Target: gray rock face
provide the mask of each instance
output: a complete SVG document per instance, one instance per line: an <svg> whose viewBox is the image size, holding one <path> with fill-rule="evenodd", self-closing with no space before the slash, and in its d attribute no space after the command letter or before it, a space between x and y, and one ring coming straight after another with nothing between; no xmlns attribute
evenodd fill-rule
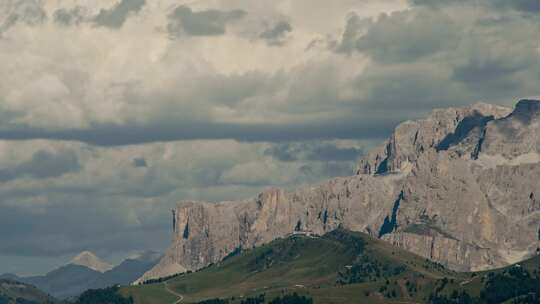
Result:
<svg viewBox="0 0 540 304"><path fill-rule="evenodd" d="M357 174L373 174L398 171L403 162L415 162L417 158L425 152L432 149L441 150L446 150L451 146L462 142L468 136L479 132L487 121L507 116L513 111L508 108L482 103L478 103L468 107L461 108L435 109L429 117L416 121L406 121L397 126L390 138L380 147L369 153L359 162ZM466 146L473 149L475 144Z"/></svg>
<svg viewBox="0 0 540 304"><path fill-rule="evenodd" d="M356 176L336 178L316 186L303 188L290 192L274 189L263 192L256 198L243 201L215 203L189 202L180 203L175 210L176 229L174 239L165 256L155 268L145 274L139 281L170 275L181 271L198 269L219 261L238 248L252 248L292 233L310 232L320 234L330 231L341 225L347 229L365 232L456 270L478 270L498 267L521 260L533 254L539 246L540 204L540 101L520 101L515 110L486 104L476 104L470 107L436 110L426 119L401 123L384 144L360 160Z"/></svg>

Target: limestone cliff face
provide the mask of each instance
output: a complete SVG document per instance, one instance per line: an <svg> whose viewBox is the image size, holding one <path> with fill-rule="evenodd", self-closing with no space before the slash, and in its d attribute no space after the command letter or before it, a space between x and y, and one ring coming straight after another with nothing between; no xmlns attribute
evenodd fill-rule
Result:
<svg viewBox="0 0 540 304"><path fill-rule="evenodd" d="M262 193L256 198L244 201L215 203L193 202L178 203L175 214L177 226L172 244L159 264L137 282L181 272L180 264L185 270L195 270L219 261L238 248L252 248L295 232L311 232L317 234L323 234L333 230L340 225L352 230L367 231L377 237L380 224L386 215L386 210L391 209L394 201L400 190L400 176L377 177L368 175L361 175L352 177L334 179L314 187L300 189L290 193L279 189L271 189Z"/></svg>
<svg viewBox="0 0 540 304"><path fill-rule="evenodd" d="M405 122L398 126L388 141L359 161L357 175L334 179L316 186L304 188L289 192L277 189L271 189L250 200L218 203L188 202L180 203L175 210L176 229L173 243L159 264L139 280L143 281L187 270L195 270L219 261L238 248L251 248L295 232L309 231L320 235L341 225L347 229L365 232L457 270L476 270L494 268L518 261L533 254L539 246L540 208L540 101L520 101L515 110L486 104L478 104L464 108L436 110L426 119Z"/></svg>
<svg viewBox="0 0 540 304"><path fill-rule="evenodd" d="M397 126L390 138L384 144L367 154L358 164L357 174L372 174L397 171L403 162L415 162L418 157L425 152L432 149L441 150L457 142L461 142L469 133L476 133L489 121L507 116L513 111L508 108L481 103L477 103L471 106L460 108L436 109L425 119L404 122Z"/></svg>

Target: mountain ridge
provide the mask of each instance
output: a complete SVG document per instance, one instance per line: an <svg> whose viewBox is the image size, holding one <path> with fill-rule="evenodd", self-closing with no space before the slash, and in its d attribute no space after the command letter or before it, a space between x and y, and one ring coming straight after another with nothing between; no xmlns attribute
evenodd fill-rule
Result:
<svg viewBox="0 0 540 304"><path fill-rule="evenodd" d="M59 267L41 276L20 277L13 274L3 274L0 279L7 279L33 285L42 290L60 299L72 298L77 296L88 289L103 288L120 284L129 284L138 278L155 265L161 256L161 254L151 251L147 251L128 257L118 265L113 266L106 263L92 253L87 251L83 251L72 259L70 263Z"/></svg>
<svg viewBox="0 0 540 304"><path fill-rule="evenodd" d="M434 110L427 118L415 121L407 121L397 126L390 138L359 161L356 175L336 178L320 184L287 192L279 189L266 190L255 198L233 202L210 203L198 202L182 202L177 205L174 215L175 228L173 242L160 262L136 282L170 275L187 270L196 270L219 261L238 248L253 248L298 230L307 231L322 235L341 226L350 230L363 232L459 271L481 270L501 267L533 255L540 242L537 235L540 224L540 204L533 198L540 188L540 166L536 157L540 149L540 122L539 115L528 115L529 120L522 119L529 109L538 109L539 101L519 101L515 109L480 103L466 107Z"/></svg>

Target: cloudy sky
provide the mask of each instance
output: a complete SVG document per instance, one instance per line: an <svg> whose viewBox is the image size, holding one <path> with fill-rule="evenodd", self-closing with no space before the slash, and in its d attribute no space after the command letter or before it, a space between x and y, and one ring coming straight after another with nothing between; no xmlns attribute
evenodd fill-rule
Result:
<svg viewBox="0 0 540 304"><path fill-rule="evenodd" d="M460 106L480 101L512 106L518 98L540 96L540 3L536 0L382 0L258 0L200 0L1 0L0 13L0 272L41 273L65 262L81 250L91 250L114 262L140 249L164 250L170 238L170 208L178 201L188 199L216 201L249 197L270 186L293 187L352 173L356 159L387 136L396 123L424 115L435 107Z"/></svg>

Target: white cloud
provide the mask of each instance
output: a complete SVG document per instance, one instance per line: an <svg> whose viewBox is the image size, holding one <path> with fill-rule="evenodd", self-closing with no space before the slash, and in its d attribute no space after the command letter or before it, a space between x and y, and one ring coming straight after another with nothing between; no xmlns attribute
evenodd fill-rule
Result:
<svg viewBox="0 0 540 304"><path fill-rule="evenodd" d="M105 2L90 6L77 6L71 1L43 1L42 9L51 16L61 9L83 15L85 21L67 25L50 20L40 25L18 24L9 28L0 40L0 61L4 67L0 72L3 81L0 85L0 113L7 117L0 124L0 129L33 128L48 130L92 129L97 126L162 125L185 121L232 123L245 122L264 124L271 122L289 123L308 120L344 86L353 69L362 69L362 61L343 60L327 48L305 49L313 40L330 35L338 36L344 15L355 9L376 13L396 8L388 5L377 5L375 1L367 1L361 5L333 4L328 11L337 18L326 18L313 22L323 10L312 9L314 16L307 20L304 15L307 3L281 1L277 4L245 2L222 3L213 1L202 1L184 9L194 13L190 24L207 26L206 12L211 15L233 14L236 21L228 31L209 36L186 36L170 39L166 29L169 16L177 7L170 1L139 1L133 6L123 0L112 6ZM270 21L285 18L293 25L288 43L275 48L257 38ZM328 93L322 92L327 98L318 98L316 93L308 95L310 87L298 89L304 75L324 81L324 89L333 88ZM96 27L93 20L106 15L114 21L111 27ZM333 78L325 78L327 72L335 73ZM241 18L236 18L235 12L243 12ZM305 103L294 108L300 99ZM325 25L327 32L321 30L320 25ZM186 16L178 16L183 23Z"/></svg>

